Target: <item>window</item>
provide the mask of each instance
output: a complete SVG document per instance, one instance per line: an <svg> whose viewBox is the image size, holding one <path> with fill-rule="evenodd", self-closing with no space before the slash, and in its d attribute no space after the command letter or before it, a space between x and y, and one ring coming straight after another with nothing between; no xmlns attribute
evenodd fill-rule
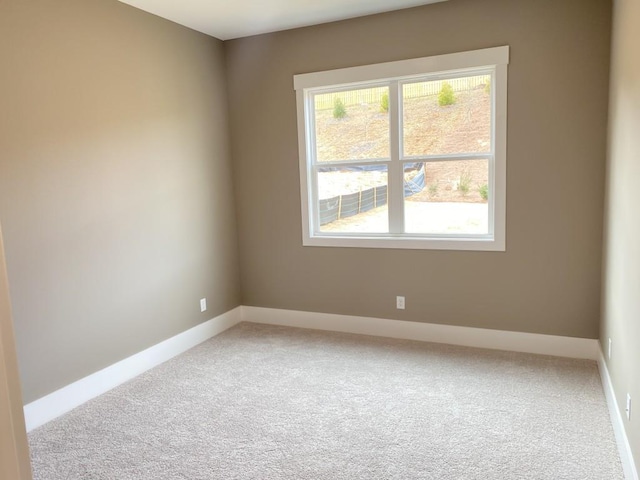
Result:
<svg viewBox="0 0 640 480"><path fill-rule="evenodd" d="M295 75L293 84L297 93L301 192L304 245L325 246L505 251L506 165L506 115L508 46L495 48L329 71Z"/></svg>

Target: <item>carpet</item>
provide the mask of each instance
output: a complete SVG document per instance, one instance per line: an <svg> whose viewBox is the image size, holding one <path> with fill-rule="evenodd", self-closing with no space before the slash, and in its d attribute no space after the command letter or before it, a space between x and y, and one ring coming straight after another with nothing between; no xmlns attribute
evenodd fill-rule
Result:
<svg viewBox="0 0 640 480"><path fill-rule="evenodd" d="M489 480L496 479L611 480L624 479L596 362L274 326L243 323L29 433L34 480L84 479L294 479L299 480L388 479Z"/></svg>

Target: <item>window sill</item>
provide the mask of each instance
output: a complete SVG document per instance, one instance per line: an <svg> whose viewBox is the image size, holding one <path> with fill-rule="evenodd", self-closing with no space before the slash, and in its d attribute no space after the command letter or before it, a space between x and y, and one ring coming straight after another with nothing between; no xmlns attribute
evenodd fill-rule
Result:
<svg viewBox="0 0 640 480"><path fill-rule="evenodd" d="M484 251L493 251L502 252L506 251L505 243L497 240L492 236L468 238L452 237L431 237L415 236L389 237L361 236L357 237L349 236L318 235L303 238L303 246L328 247L363 248L415 249L432 250Z"/></svg>

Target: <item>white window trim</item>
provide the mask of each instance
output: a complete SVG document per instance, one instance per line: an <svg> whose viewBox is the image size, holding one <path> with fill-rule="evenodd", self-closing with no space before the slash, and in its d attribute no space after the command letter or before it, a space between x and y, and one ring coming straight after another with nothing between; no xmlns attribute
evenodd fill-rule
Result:
<svg viewBox="0 0 640 480"><path fill-rule="evenodd" d="M303 245L308 246L414 249L506 251L506 168L507 96L507 67L509 60L509 46L503 46L479 50L326 71L294 75L297 104ZM490 190L492 194L489 198L489 226L493 225L493 232L487 235L466 235L374 234L358 234L314 233L311 206L316 194L307 187L313 185L310 163L312 143L307 138L311 123L306 106L312 90L324 87L341 87L364 82L369 83L402 77L418 77L435 73L461 73L468 69L477 69L485 67L494 71L492 90L494 104L492 121L494 134L493 143L494 153L493 172L489 171ZM396 109L390 108L390 122L398 122L397 101ZM392 150L398 146L399 139L391 138ZM395 164L392 160L389 169ZM393 188L390 181L389 188Z"/></svg>

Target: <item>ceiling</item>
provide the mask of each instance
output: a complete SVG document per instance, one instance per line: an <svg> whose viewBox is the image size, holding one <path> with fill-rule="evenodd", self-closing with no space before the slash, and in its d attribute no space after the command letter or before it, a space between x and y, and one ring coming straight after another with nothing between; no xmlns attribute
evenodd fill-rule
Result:
<svg viewBox="0 0 640 480"><path fill-rule="evenodd" d="M217 38L224 40L323 23L440 2L445 0L178 0L119 0L122 2Z"/></svg>

